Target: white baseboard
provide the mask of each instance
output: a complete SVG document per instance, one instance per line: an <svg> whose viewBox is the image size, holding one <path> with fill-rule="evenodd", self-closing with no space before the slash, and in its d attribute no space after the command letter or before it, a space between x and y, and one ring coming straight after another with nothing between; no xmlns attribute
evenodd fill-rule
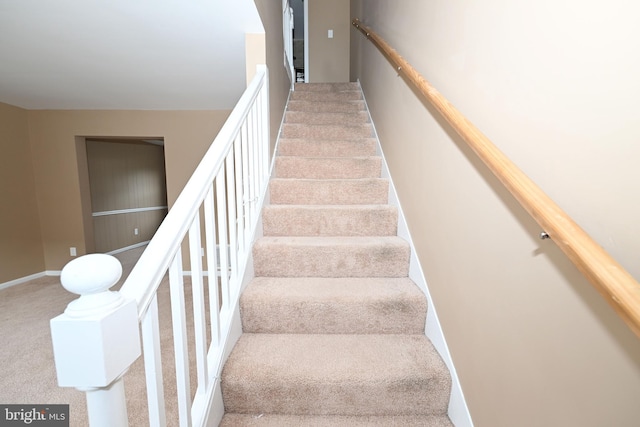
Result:
<svg viewBox="0 0 640 427"><path fill-rule="evenodd" d="M447 366L451 375L452 385L448 410L449 418L456 427L473 427L473 423L464 395L441 325L439 321L434 303L429 291L428 285L414 246L389 170L372 118L370 118L377 144L377 152L382 158L382 177L389 179L389 204L396 206L398 210L398 236L406 240L410 244L411 254L409 276L426 295L428 304L427 317L425 327L425 335L429 338ZM365 111L369 111L368 106Z"/></svg>
<svg viewBox="0 0 640 427"><path fill-rule="evenodd" d="M0 283L0 290L11 287L17 285L42 277L47 276L46 272L42 272L38 273L27 276L9 281L8 282Z"/></svg>
<svg viewBox="0 0 640 427"><path fill-rule="evenodd" d="M30 281L41 277L48 276L54 277L61 275L61 270L46 270L46 271L34 274L13 280L6 282L0 284L0 290L7 288ZM107 253L107 254L112 255L132 249L147 245L150 241L145 241L126 247L115 250Z"/></svg>
<svg viewBox="0 0 640 427"><path fill-rule="evenodd" d="M108 255L113 255L133 249L147 245L150 241L145 241L136 244L121 248L105 253Z"/></svg>

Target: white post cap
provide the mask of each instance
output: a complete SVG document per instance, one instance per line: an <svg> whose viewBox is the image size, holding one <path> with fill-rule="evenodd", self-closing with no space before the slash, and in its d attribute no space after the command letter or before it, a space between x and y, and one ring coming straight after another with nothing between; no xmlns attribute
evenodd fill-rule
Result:
<svg viewBox="0 0 640 427"><path fill-rule="evenodd" d="M55 360L59 386L77 388L106 387L123 374L141 354L137 306L134 300L126 300L117 292L108 291L121 278L122 268L120 263L115 257L101 254L89 254L76 259L67 264L62 271L61 281L65 289L82 296L69 304L64 313L50 320Z"/></svg>

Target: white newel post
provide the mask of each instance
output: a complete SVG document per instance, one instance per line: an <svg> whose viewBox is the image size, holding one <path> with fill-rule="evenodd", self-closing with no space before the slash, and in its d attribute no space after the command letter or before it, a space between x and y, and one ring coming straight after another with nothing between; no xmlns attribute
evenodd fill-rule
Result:
<svg viewBox="0 0 640 427"><path fill-rule="evenodd" d="M126 299L119 293L108 290L119 281L123 267L115 257L101 254L89 254L71 261L62 269L61 282L65 289L81 296L69 304L63 313L50 321L58 384L62 387L74 387L86 393L90 427L119 427L128 425L123 376L129 367L141 355L137 306L135 301Z"/></svg>

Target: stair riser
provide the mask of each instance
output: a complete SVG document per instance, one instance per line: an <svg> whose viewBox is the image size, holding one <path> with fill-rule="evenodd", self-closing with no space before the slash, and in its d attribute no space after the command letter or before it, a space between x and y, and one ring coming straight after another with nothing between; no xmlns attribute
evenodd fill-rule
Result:
<svg viewBox="0 0 640 427"><path fill-rule="evenodd" d="M356 206L352 208L341 209L328 207L324 208L299 206L284 206L268 205L263 208L263 231L265 236L394 236L397 232L397 210L389 206L372 207L368 208Z"/></svg>
<svg viewBox="0 0 640 427"><path fill-rule="evenodd" d="M380 244L328 245L324 246L302 245L295 245L273 242L266 243L259 239L254 245L253 252L255 272L256 276L277 277L404 277L408 276L409 258L409 248L407 244L390 243Z"/></svg>
<svg viewBox="0 0 640 427"><path fill-rule="evenodd" d="M357 158L328 158L294 157L278 156L275 160L275 177L280 178L319 179L348 179L379 178L381 173L381 157Z"/></svg>
<svg viewBox="0 0 640 427"><path fill-rule="evenodd" d="M283 138L279 140L278 151L278 156L295 156L318 157L353 157L372 156L376 155L376 144L374 139L369 139L346 141L326 141L298 139L287 139Z"/></svg>
<svg viewBox="0 0 640 427"><path fill-rule="evenodd" d="M345 293L335 292L338 296L330 298L323 294L318 295L312 294L305 298L294 292L287 294L280 292L267 293L253 292L251 285L243 295L240 302L244 332L250 333L287 334L423 334L426 316L426 302L424 295L387 293L366 298L361 298Z"/></svg>
<svg viewBox="0 0 640 427"><path fill-rule="evenodd" d="M367 124L352 126L328 125L318 125L288 124L285 123L282 128L281 135L282 138L296 138L319 139L324 140L331 139L348 140L373 137L373 130L371 125Z"/></svg>
<svg viewBox="0 0 640 427"><path fill-rule="evenodd" d="M295 84L295 91L298 92L307 91L314 92L331 92L354 91L359 91L360 89L358 82L345 82L343 83L317 83Z"/></svg>
<svg viewBox="0 0 640 427"><path fill-rule="evenodd" d="M344 416L310 415L306 416L292 415L280 415L262 414L258 416L250 414L226 414L219 427L337 427L450 427L454 427L447 415L435 416Z"/></svg>
<svg viewBox="0 0 640 427"><path fill-rule="evenodd" d="M348 90L350 91L321 92L323 91L295 91L291 93L290 100L297 100L319 102L340 102L361 100L363 95L358 91Z"/></svg>
<svg viewBox="0 0 640 427"><path fill-rule="evenodd" d="M363 101L335 102L317 102L297 100L290 100L288 104L288 111L315 112L342 113L356 113L365 110L365 105Z"/></svg>
<svg viewBox="0 0 640 427"><path fill-rule="evenodd" d="M346 180L304 180L272 179L269 185L270 198L271 204L323 205L386 204L388 200L389 184L387 180L381 179Z"/></svg>
<svg viewBox="0 0 640 427"><path fill-rule="evenodd" d="M436 413L445 414L449 396L432 406L426 404L427 398L438 385L415 383L409 377L405 381L394 384L340 384L322 383L303 386L284 385L280 386L265 384L261 387L240 387L231 389L227 388L223 391L226 401L237 403L226 408L228 412L261 414L279 413L299 415L349 415L354 416L375 415L405 415L419 408L427 415ZM313 400L292 399L292 396L314 396Z"/></svg>
<svg viewBox="0 0 640 427"><path fill-rule="evenodd" d="M379 305L363 306L362 301L345 302L327 307L318 307L312 302L292 305L287 301L273 302L268 305L254 308L251 301L246 301L241 305L243 316L243 331L250 333L267 333L318 334L322 333L337 334L399 334L403 333L416 334L424 333L424 309L412 305L412 301L398 300L389 300L379 304L388 304L396 308L404 310L403 316L398 315L390 316L384 314ZM252 313L261 310L262 316L249 316L244 313ZM277 312L280 316L276 318L271 318L267 315ZM297 317L296 314L304 314Z"/></svg>
<svg viewBox="0 0 640 427"><path fill-rule="evenodd" d="M369 117L366 112L354 113L319 113L290 111L285 114L285 123L302 123L310 125L329 125L333 124L344 125L361 125L369 122Z"/></svg>

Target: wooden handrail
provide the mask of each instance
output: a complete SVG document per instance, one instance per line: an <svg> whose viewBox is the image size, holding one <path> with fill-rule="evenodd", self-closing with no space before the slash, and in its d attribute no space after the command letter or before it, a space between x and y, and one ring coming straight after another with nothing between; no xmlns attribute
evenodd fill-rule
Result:
<svg viewBox="0 0 640 427"><path fill-rule="evenodd" d="M640 284L530 179L484 135L383 39L356 18L352 22L353 26L363 33L383 54L399 73L415 86L478 156L505 187L592 284L638 337L640 337Z"/></svg>

